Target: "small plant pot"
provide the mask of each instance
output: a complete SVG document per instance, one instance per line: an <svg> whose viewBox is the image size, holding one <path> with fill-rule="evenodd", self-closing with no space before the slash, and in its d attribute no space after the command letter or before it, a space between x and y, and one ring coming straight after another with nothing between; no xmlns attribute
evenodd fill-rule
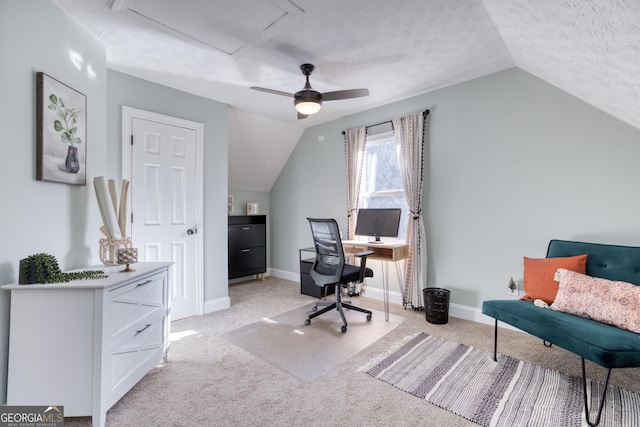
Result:
<svg viewBox="0 0 640 427"><path fill-rule="evenodd" d="M38 283L36 276L36 261L30 261L26 259L22 259L19 263L19 284L33 284ZM44 270L43 275L47 280L49 277L49 273L43 265ZM29 264L25 267L25 263Z"/></svg>

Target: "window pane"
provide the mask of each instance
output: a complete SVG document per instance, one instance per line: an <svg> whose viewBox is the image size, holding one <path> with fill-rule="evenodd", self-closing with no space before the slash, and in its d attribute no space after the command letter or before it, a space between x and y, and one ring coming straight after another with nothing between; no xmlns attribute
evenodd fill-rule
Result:
<svg viewBox="0 0 640 427"><path fill-rule="evenodd" d="M401 177L398 163L397 152L395 143L386 143L388 144L373 145L366 148L367 179L366 192L371 192L395 190L403 190Z"/></svg>
<svg viewBox="0 0 640 427"><path fill-rule="evenodd" d="M399 230L398 239L405 240L409 215L409 211L405 196L399 167L397 147L392 131L385 134L377 134L367 140L365 165L362 176L360 208L400 208L402 212Z"/></svg>

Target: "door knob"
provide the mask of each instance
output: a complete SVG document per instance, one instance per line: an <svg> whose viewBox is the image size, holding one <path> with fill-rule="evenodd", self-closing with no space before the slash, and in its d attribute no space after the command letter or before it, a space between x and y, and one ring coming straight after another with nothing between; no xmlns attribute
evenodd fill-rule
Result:
<svg viewBox="0 0 640 427"><path fill-rule="evenodd" d="M187 234L190 235L196 234L197 232L197 228L191 228L187 230Z"/></svg>

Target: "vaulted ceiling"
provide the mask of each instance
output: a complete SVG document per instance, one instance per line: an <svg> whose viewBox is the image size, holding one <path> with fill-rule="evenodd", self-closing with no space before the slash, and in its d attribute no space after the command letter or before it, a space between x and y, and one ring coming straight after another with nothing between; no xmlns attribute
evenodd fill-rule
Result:
<svg viewBox="0 0 640 427"><path fill-rule="evenodd" d="M214 0L52 0L58 6L106 45L108 68L231 105L230 117L229 184L231 189L269 191L304 128L512 67L520 68L640 129L640 1L632 0ZM249 89L254 85L291 93L301 90L305 80L298 67L307 61L317 66L310 78L313 88L321 92L368 87L370 97L325 102L319 113L298 121L291 98ZM242 123L250 118L261 128L261 145ZM265 162L276 150L281 153L271 162ZM248 153L257 160L253 168Z"/></svg>

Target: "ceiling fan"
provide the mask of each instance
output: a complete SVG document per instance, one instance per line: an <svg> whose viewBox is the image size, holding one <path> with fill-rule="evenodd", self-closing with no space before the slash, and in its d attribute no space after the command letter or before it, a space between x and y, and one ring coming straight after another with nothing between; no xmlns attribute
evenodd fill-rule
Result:
<svg viewBox="0 0 640 427"><path fill-rule="evenodd" d="M313 89L309 82L309 77L312 73L315 67L311 64L302 64L300 68L302 72L306 77L306 83L303 89L293 94L286 92L265 88L253 86L251 89L294 98L294 104L298 114L298 119L303 119L319 111L323 101L328 101L355 98L369 95L368 89L356 89L344 90L321 93Z"/></svg>

